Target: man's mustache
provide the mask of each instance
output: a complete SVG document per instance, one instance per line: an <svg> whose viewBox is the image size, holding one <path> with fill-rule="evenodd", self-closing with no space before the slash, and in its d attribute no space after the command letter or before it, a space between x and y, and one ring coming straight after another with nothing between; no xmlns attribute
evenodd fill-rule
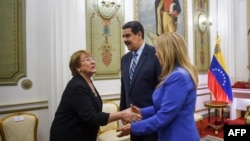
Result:
<svg viewBox="0 0 250 141"><path fill-rule="evenodd" d="M123 42L127 45L129 45L131 43L128 41Z"/></svg>

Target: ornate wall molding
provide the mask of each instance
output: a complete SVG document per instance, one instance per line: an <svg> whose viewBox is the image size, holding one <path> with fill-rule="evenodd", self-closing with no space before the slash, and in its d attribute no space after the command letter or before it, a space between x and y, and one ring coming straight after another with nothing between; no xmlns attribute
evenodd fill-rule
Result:
<svg viewBox="0 0 250 141"><path fill-rule="evenodd" d="M0 69L0 85L17 85L18 80L22 77L26 76L26 57L25 34L25 0L1 0L0 3L0 28Z"/></svg>
<svg viewBox="0 0 250 141"><path fill-rule="evenodd" d="M0 114L5 114L17 112L30 111L35 110L48 109L48 101L46 100L42 101L37 101L22 103L17 103L4 105L0 105Z"/></svg>
<svg viewBox="0 0 250 141"><path fill-rule="evenodd" d="M208 20L209 14L209 1L203 0L194 0L193 5L194 13L193 11L194 19L193 17L194 25L194 55L195 65L199 73L204 74L206 74L209 68L210 64L210 28L206 21Z"/></svg>
<svg viewBox="0 0 250 141"><path fill-rule="evenodd" d="M120 62L121 58L124 53L124 49L122 41L121 29L124 22L124 11L123 13L124 6L123 1L118 0L112 1L112 3L99 0L94 0L90 1L86 1L86 25L87 45L87 49L91 52L92 56L96 58L96 72L93 78L96 79L109 79L120 78Z"/></svg>

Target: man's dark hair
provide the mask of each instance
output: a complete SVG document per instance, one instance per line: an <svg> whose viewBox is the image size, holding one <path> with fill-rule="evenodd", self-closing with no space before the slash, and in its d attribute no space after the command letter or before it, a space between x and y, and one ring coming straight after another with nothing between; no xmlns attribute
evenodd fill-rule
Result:
<svg viewBox="0 0 250 141"><path fill-rule="evenodd" d="M144 39L144 29L141 23L137 21L131 21L126 23L122 26L122 30L123 29L131 28L131 30L134 34L138 34L136 33L140 32L142 33L142 39Z"/></svg>

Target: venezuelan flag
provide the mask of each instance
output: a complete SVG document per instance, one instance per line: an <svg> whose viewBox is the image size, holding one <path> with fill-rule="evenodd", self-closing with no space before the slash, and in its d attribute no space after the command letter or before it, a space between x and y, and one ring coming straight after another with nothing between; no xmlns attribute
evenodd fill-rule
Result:
<svg viewBox="0 0 250 141"><path fill-rule="evenodd" d="M231 84L230 79L228 75L226 65L220 46L220 40L219 36L217 36L216 41L216 45L214 51L213 57L211 62L210 67L208 74L208 87L215 98L216 101L222 101L230 103L233 101L233 98Z"/></svg>

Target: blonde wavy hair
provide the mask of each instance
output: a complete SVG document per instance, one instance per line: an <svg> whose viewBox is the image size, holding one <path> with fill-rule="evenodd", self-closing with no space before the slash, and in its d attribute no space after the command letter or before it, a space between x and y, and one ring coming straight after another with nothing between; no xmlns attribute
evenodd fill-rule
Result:
<svg viewBox="0 0 250 141"><path fill-rule="evenodd" d="M198 83L198 74L196 69L194 65L192 64L188 55L188 52L187 45L183 37L176 32L166 32L168 33L161 34L156 40L156 49L159 60L161 63L162 68L162 72L160 76L160 80L163 80L174 70L175 66L175 65L179 65L186 69L189 72L196 87L197 89ZM158 86L158 87L162 85L163 82L161 81Z"/></svg>

